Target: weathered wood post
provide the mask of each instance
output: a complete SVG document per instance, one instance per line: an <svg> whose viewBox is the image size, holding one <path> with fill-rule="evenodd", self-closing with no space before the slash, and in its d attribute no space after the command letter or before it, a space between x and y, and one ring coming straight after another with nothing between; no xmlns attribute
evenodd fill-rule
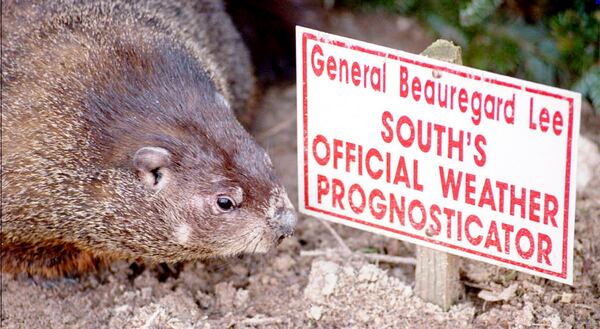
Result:
<svg viewBox="0 0 600 329"><path fill-rule="evenodd" d="M459 271L460 257L425 247L417 246L416 253L417 260L415 277L417 294L423 299L427 301L441 306L443 310L447 311L458 298L460 291ZM421 54L428 57L456 64L462 64L461 53L460 47L456 46L451 42L441 39L436 41L427 48ZM441 77L443 80L443 73Z"/></svg>

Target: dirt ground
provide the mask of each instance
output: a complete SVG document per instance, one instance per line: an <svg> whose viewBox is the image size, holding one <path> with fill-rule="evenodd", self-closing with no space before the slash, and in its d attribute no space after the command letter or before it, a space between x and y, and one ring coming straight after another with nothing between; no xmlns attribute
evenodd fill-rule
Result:
<svg viewBox="0 0 600 329"><path fill-rule="evenodd" d="M323 223L313 218L301 217L295 235L269 254L151 268L115 262L108 271L82 278L52 281L2 275L2 328L351 328L600 328L600 178L600 165L590 170L592 179L585 190L578 192L575 234L575 283L571 286L464 259L461 268L461 278L464 288L460 301L447 312L414 296L414 266L371 263L358 257L343 257L338 243ZM296 93L294 85L272 87L266 91L254 134L271 155L292 200L297 200L296 117ZM340 14L331 19L331 30L341 34L414 52L423 50L431 41L413 20L377 14L359 16ZM331 225L353 252L369 252L414 258L414 246L399 241L338 225ZM582 121L582 134L596 145L600 145L600 116L595 116L586 107ZM323 250L322 256L301 255L301 251ZM374 24L386 19L388 24ZM388 26L385 31L376 26Z"/></svg>

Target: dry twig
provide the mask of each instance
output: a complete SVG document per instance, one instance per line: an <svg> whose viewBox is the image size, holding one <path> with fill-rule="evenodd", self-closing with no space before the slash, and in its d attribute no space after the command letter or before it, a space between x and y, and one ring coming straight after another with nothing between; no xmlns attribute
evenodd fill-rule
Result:
<svg viewBox="0 0 600 329"><path fill-rule="evenodd" d="M363 258L369 261L389 263L390 264L395 264L416 265L416 259L411 257L404 257L388 255L379 254L375 254L369 253L370 254L356 252L351 255L361 258ZM303 257L314 257L325 256L329 254L329 252L325 250L311 250L309 251L301 251L300 255Z"/></svg>
<svg viewBox="0 0 600 329"><path fill-rule="evenodd" d="M267 325L274 324L280 324L285 322L284 319L277 317L257 317L259 316L247 319L241 321L241 324L251 326Z"/></svg>
<svg viewBox="0 0 600 329"><path fill-rule="evenodd" d="M329 231L333 236L346 254L354 254L351 250L343 240L340 236L327 221L323 220L319 220Z"/></svg>

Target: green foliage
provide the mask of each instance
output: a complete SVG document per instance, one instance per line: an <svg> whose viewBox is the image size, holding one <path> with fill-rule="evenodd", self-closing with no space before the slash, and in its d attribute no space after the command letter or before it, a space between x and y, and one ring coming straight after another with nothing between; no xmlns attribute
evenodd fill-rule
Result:
<svg viewBox="0 0 600 329"><path fill-rule="evenodd" d="M451 40L463 47L463 63L485 70L518 77L537 82L577 90L590 100L600 114L600 7L591 0L575 0L570 2L559 2L548 0L520 1L514 0L424 0L420 1L384 0L361 1L357 0L337 0L336 4L356 8L367 9L378 8L406 15L418 17L435 36Z"/></svg>
<svg viewBox="0 0 600 329"><path fill-rule="evenodd" d="M575 85L574 89L584 95L587 95L592 103L597 112L600 114L600 65L596 65L588 70Z"/></svg>
<svg viewBox="0 0 600 329"><path fill-rule="evenodd" d="M362 248L359 250L361 253L370 254L380 253L380 250L378 248L374 247L364 247L366 248Z"/></svg>
<svg viewBox="0 0 600 329"><path fill-rule="evenodd" d="M472 0L464 9L460 10L460 21L462 26L468 27L480 24L486 19L492 15L500 5L504 1L500 0Z"/></svg>

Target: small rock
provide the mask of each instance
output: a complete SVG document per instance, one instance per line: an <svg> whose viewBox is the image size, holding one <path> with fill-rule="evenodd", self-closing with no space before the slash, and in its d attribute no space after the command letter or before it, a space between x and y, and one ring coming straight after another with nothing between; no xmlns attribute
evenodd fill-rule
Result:
<svg viewBox="0 0 600 329"><path fill-rule="evenodd" d="M202 329L212 329L211 324L207 322L204 321L206 320L199 320L193 327L193 328Z"/></svg>
<svg viewBox="0 0 600 329"><path fill-rule="evenodd" d="M274 260L273 265L275 269L281 272L285 272L289 270L295 263L296 261L289 255L283 255L279 257L278 257Z"/></svg>
<svg viewBox="0 0 600 329"><path fill-rule="evenodd" d="M368 314L363 310L359 310L356 315L359 321L366 323L370 321L370 318Z"/></svg>
<svg viewBox="0 0 600 329"><path fill-rule="evenodd" d="M152 291L153 291L152 287L145 287L141 289L141 294L142 298L146 300L151 298L152 296Z"/></svg>
<svg viewBox="0 0 600 329"><path fill-rule="evenodd" d="M534 308L532 303L528 302L526 302L524 307L523 308L519 314L518 312L516 317L515 322L520 324L526 327L532 326L534 322L535 318L534 313Z"/></svg>
<svg viewBox="0 0 600 329"><path fill-rule="evenodd" d="M333 262L325 261L314 261L311 270L309 277L309 281L304 292L306 298L314 302L319 303L324 302L326 297L332 294L337 284L338 277L337 273L339 266Z"/></svg>
<svg viewBox="0 0 600 329"><path fill-rule="evenodd" d="M560 300L561 303L572 303L574 295L571 293L563 293Z"/></svg>
<svg viewBox="0 0 600 329"><path fill-rule="evenodd" d="M188 328L190 323L192 323L200 316L197 305L190 294L190 292L184 289L178 289L178 290L159 299L158 303L165 311L169 318L179 321L182 323L188 323ZM182 327L181 325L171 327ZM184 324L183 327L187 327Z"/></svg>
<svg viewBox="0 0 600 329"><path fill-rule="evenodd" d="M236 308L245 308L247 305L249 298L249 293L247 290L243 289L239 289L236 291L235 298L233 304Z"/></svg>
<svg viewBox="0 0 600 329"><path fill-rule="evenodd" d="M236 290L231 282L222 282L215 285L215 292L217 303L221 309L224 314L232 310L233 310L234 303L236 292Z"/></svg>
<svg viewBox="0 0 600 329"><path fill-rule="evenodd" d="M500 292L494 292L487 290L482 290L478 293L478 297L486 301L492 302L501 301L507 301L511 299L514 295L518 287L518 283L513 283L512 285L506 288Z"/></svg>
<svg viewBox="0 0 600 329"><path fill-rule="evenodd" d="M127 291L122 294L122 298L127 301L131 301L135 300L136 296L136 293L133 291Z"/></svg>
<svg viewBox="0 0 600 329"><path fill-rule="evenodd" d="M231 267L231 271L237 275L242 276L247 276L249 273L248 268L243 265L239 264L237 264Z"/></svg>
<svg viewBox="0 0 600 329"><path fill-rule="evenodd" d="M477 283L483 283L491 281L494 273L494 269L490 266L486 264L476 263L472 262L468 262L463 266L466 268L465 273L466 277L471 281Z"/></svg>
<svg viewBox="0 0 600 329"><path fill-rule="evenodd" d="M581 135L579 135L578 148L577 179L577 190L581 191L585 189L591 179L593 178L596 167L600 165L600 153L597 146L587 138Z"/></svg>
<svg viewBox="0 0 600 329"><path fill-rule="evenodd" d="M377 280L380 275L382 271L375 265L371 264L367 264L362 267L359 271L358 278L358 282L372 282L377 281Z"/></svg>
<svg viewBox="0 0 600 329"><path fill-rule="evenodd" d="M312 306L309 310L308 314L309 318L311 318L317 321L321 318L323 309L321 306Z"/></svg>
<svg viewBox="0 0 600 329"><path fill-rule="evenodd" d="M96 276L89 276L89 277L86 283L90 288L97 288L100 284Z"/></svg>
<svg viewBox="0 0 600 329"><path fill-rule="evenodd" d="M401 281L408 282L406 281L410 281L406 276L403 269L399 267L395 267L394 269L393 267L389 273L391 276Z"/></svg>
<svg viewBox="0 0 600 329"><path fill-rule="evenodd" d="M353 277L355 276L355 272L353 268L350 266L345 266L342 268L343 272L346 276Z"/></svg>
<svg viewBox="0 0 600 329"><path fill-rule="evenodd" d="M557 329L561 327L562 321L559 315L555 312L550 315L545 317L542 321L547 324L550 328L555 329Z"/></svg>
<svg viewBox="0 0 600 329"><path fill-rule="evenodd" d="M271 280L271 278L267 275L263 275L260 280L261 284L265 285L269 285Z"/></svg>
<svg viewBox="0 0 600 329"><path fill-rule="evenodd" d="M134 279L134 287L141 289L145 287L152 287L158 285L158 279L148 271L146 271Z"/></svg>
<svg viewBox="0 0 600 329"><path fill-rule="evenodd" d="M528 281L523 281L522 284L523 288L529 291L533 291L535 294L542 295L546 292L545 291L544 287L541 286Z"/></svg>
<svg viewBox="0 0 600 329"><path fill-rule="evenodd" d="M207 294L202 291L198 290L195 295L195 298L201 308L206 309L211 308L214 303L214 299L211 295Z"/></svg>
<svg viewBox="0 0 600 329"><path fill-rule="evenodd" d="M117 313L125 313L129 311L130 307L129 305L125 304L118 306L114 308L114 312Z"/></svg>

